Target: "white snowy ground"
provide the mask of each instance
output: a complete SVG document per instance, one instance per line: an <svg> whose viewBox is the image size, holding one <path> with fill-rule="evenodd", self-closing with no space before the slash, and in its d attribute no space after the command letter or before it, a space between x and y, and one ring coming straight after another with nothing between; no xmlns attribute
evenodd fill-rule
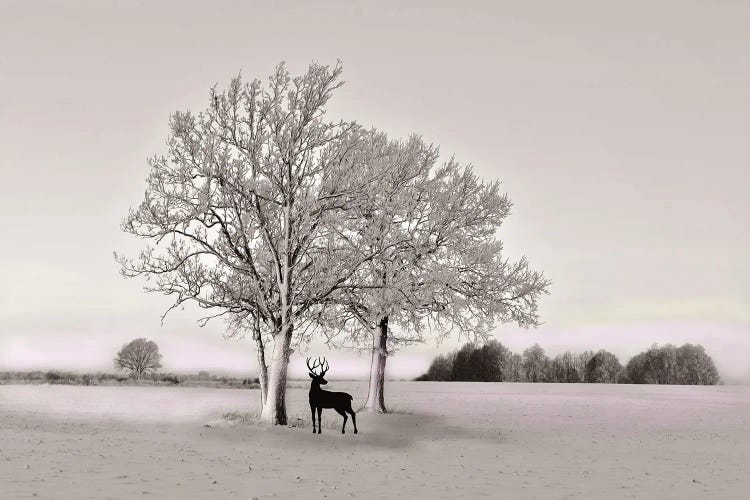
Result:
<svg viewBox="0 0 750 500"><path fill-rule="evenodd" d="M358 416L359 434L340 434L340 417L331 410L325 410L323 435L311 434L306 389L290 389L288 399L292 428L271 428L255 425L214 425L224 412L258 410L258 391L238 390L138 387L0 386L0 497L5 498L304 498L726 498L747 498L750 493L750 386L715 387L388 382L386 399L398 414ZM352 392L356 406L364 402L365 383L333 382L327 388Z"/></svg>

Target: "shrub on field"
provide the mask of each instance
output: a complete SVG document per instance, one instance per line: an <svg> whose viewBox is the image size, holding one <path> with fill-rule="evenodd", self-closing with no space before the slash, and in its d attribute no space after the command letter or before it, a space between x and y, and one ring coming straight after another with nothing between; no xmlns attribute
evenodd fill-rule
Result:
<svg viewBox="0 0 750 500"><path fill-rule="evenodd" d="M507 348L497 341L494 340L487 343L480 348L475 350L470 356L469 361L472 368L472 379L477 381L500 382L508 379L506 372L506 368L509 359L512 354Z"/></svg>
<svg viewBox="0 0 750 500"><path fill-rule="evenodd" d="M451 356L438 355L432 362L427 372L423 376L423 380L442 381L447 381L451 379L452 365L453 367L453 360Z"/></svg>
<svg viewBox="0 0 750 500"><path fill-rule="evenodd" d="M623 372L623 368L618 359L614 354L604 350L600 350L590 359L586 365L585 378L586 382L593 383L617 383L622 380Z"/></svg>
<svg viewBox="0 0 750 500"><path fill-rule="evenodd" d="M586 375L586 366L595 354L591 351L584 351L583 353L577 354L566 352L557 356L548 363L548 369L544 381L551 382L572 383L587 382Z"/></svg>
<svg viewBox="0 0 750 500"><path fill-rule="evenodd" d="M34 371L29 373L27 380L38 383L42 383L46 381L46 373L42 371Z"/></svg>
<svg viewBox="0 0 750 500"><path fill-rule="evenodd" d="M450 380L455 381L471 381L474 377L473 369L470 363L471 355L475 349L475 347L473 343L466 344L455 354L451 370Z"/></svg>
<svg viewBox="0 0 750 500"><path fill-rule="evenodd" d="M714 362L701 345L685 344L677 349L678 379L680 384L697 385L714 385L720 383L720 378Z"/></svg>
<svg viewBox="0 0 750 500"><path fill-rule="evenodd" d="M166 382L173 384L179 384L187 379L183 376L181 376L174 374L168 373L166 374L159 374L158 379L159 381Z"/></svg>
<svg viewBox="0 0 750 500"><path fill-rule="evenodd" d="M66 372L60 371L53 370L46 372L45 377L46 382L52 384L76 384L80 383L80 378L77 374L70 372Z"/></svg>
<svg viewBox="0 0 750 500"><path fill-rule="evenodd" d="M626 382L640 384L677 384L700 385L714 385L720 382L718 372L712 359L700 345L685 344L678 348L670 344L659 346L654 344L650 349L633 357L626 366Z"/></svg>
<svg viewBox="0 0 750 500"><path fill-rule="evenodd" d="M120 378L118 375L110 373L97 373L97 378L100 383L105 382L115 382Z"/></svg>

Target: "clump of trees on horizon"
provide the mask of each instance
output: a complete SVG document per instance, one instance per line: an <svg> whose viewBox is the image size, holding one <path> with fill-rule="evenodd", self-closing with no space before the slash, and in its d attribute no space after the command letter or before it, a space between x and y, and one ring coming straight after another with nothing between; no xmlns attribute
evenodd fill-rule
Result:
<svg viewBox="0 0 750 500"><path fill-rule="evenodd" d="M535 344L520 354L512 352L495 339L480 346L470 343L446 355L440 355L434 358L427 372L415 380L420 381L538 382L559 383L624 383L647 384L714 385L721 381L713 361L701 345L685 344L679 347L669 344L661 346L655 344L647 350L633 357L624 367L613 353L604 350L575 353L567 352L550 358L539 344Z"/></svg>

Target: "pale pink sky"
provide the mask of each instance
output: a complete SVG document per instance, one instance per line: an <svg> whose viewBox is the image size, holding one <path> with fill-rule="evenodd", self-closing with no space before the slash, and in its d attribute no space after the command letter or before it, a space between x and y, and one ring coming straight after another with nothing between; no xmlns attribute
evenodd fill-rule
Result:
<svg viewBox="0 0 750 500"><path fill-rule="evenodd" d="M568 2L476 2L471 6L434 2L267 2L257 7L229 1L200 6L184 2L2 2L0 21L0 326L0 369L46 367L109 369L116 348L137 335L152 338L161 345L166 370L253 371L255 366L251 344L222 340L222 322L198 329L193 311L175 312L161 328L158 319L168 300L141 292L141 282L120 279L111 251L135 252L139 244L119 231L119 220L143 195L147 156L164 151L168 116L173 110L205 106L210 85L224 83L241 69L246 77L265 77L281 59L298 73L310 62L344 63L346 85L332 100L329 116L355 119L399 137L416 131L489 179L501 179L515 206L502 233L509 256L525 255L553 281L552 294L540 304L544 326L527 333L509 325L498 328L495 336L517 352L537 341L554 354L566 349L608 348L624 360L655 342L701 342L711 352L725 378L750 378L750 263L748 138L750 131L750 6L745 2L636 1L618 4L577 0ZM389 361L390 376L418 375L437 351L455 348L456 341L437 347L432 343L406 350ZM368 360L329 352L344 374L365 376Z"/></svg>

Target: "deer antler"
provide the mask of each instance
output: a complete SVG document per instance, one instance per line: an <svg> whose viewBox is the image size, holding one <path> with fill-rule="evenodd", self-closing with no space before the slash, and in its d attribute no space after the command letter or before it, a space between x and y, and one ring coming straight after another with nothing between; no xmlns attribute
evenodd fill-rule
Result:
<svg viewBox="0 0 750 500"><path fill-rule="evenodd" d="M309 356L306 360L307 366L311 374L318 376L323 376L328 371L329 367L328 363L325 358L321 359L319 356L312 366L310 366L310 362L311 358ZM317 374L315 370L319 368L320 370L320 374Z"/></svg>
<svg viewBox="0 0 750 500"><path fill-rule="evenodd" d="M311 358L309 357L307 358L306 359L306 363L309 370L311 374L315 375L315 369L319 367L320 366L319 362L315 362L311 368L310 363Z"/></svg>
<svg viewBox="0 0 750 500"><path fill-rule="evenodd" d="M320 364L321 372L321 376L325 375L329 368L329 365L327 361L324 357L321 363L319 357L318 360ZM324 367L325 364L325 369Z"/></svg>

